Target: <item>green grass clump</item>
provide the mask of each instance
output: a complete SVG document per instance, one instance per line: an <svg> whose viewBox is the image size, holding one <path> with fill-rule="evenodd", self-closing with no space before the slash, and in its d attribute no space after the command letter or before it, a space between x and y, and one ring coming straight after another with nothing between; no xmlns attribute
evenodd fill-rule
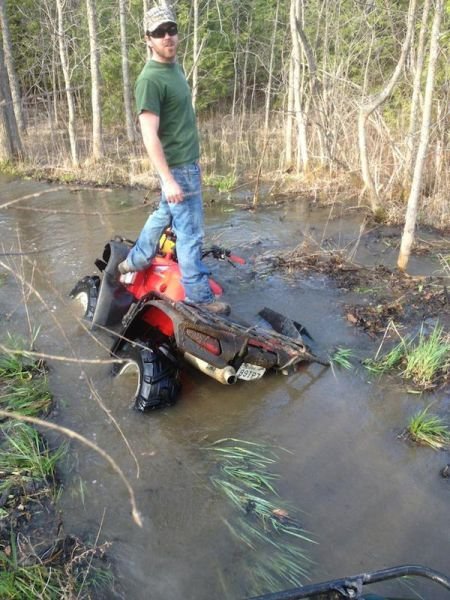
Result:
<svg viewBox="0 0 450 600"><path fill-rule="evenodd" d="M0 160L0 172L7 175L17 176L22 174L22 168L20 168L20 165L15 163L15 162L7 160Z"/></svg>
<svg viewBox="0 0 450 600"><path fill-rule="evenodd" d="M13 381L0 387L0 407L4 410L8 410L18 412L25 416L36 416L42 413L47 413L53 402L46 379L22 379L24 380Z"/></svg>
<svg viewBox="0 0 450 600"><path fill-rule="evenodd" d="M330 363L332 367L336 366L348 370L352 369L353 367L351 360L354 356L354 352L350 349L346 348L338 347L330 358Z"/></svg>
<svg viewBox="0 0 450 600"><path fill-rule="evenodd" d="M40 600L53 600L65 598L76 598L80 600L87 600L93 597L90 591L103 593L107 589L113 587L114 577L111 572L91 564L84 569L80 569L80 565L89 560L94 551L93 549L88 549L84 552L85 558L81 560L77 558L63 566L51 566L40 562L33 565L20 565L17 555L17 549L12 542L8 556L5 552L0 551L0 599L5 600L28 600L36 598Z"/></svg>
<svg viewBox="0 0 450 600"><path fill-rule="evenodd" d="M19 337L8 334L5 343L10 351L0 353L0 380L5 379L18 379L29 378L29 373L35 366L32 360L26 356L25 347L26 343ZM33 336L33 341L38 334L38 330Z"/></svg>
<svg viewBox="0 0 450 600"><path fill-rule="evenodd" d="M52 452L37 431L26 423L15 422L3 427L1 431L0 456L0 491L18 486L24 487L28 482L34 480L53 481L55 473L56 463L66 454L66 444L61 445L57 450Z"/></svg>
<svg viewBox="0 0 450 600"><path fill-rule="evenodd" d="M441 449L450 445L450 430L441 417L428 413L429 406L417 413L410 419L407 430L411 438L416 442L427 445L435 449Z"/></svg>
<svg viewBox="0 0 450 600"><path fill-rule="evenodd" d="M62 573L56 569L39 564L31 566L19 566L16 561L8 557L4 552L0 552L0 598L7 600L28 600L32 598L38 598L41 600L54 600L61 597L63 586Z"/></svg>
<svg viewBox="0 0 450 600"><path fill-rule="evenodd" d="M450 343L449 336L443 330L442 325L436 324L431 334L425 334L422 326L418 334L410 338L404 338L388 352L381 356L377 356L373 359L368 359L363 363L370 372L377 374L383 374L399 368L403 377L412 381L418 388L427 389L435 386L439 381L447 376L450 364Z"/></svg>
<svg viewBox="0 0 450 600"><path fill-rule="evenodd" d="M33 361L19 351L15 351L8 354L0 354L0 408L4 410L16 411L25 416L36 416L49 411L52 405L52 398L48 385L45 369L41 363ZM16 349L20 342L10 338L9 345Z"/></svg>
<svg viewBox="0 0 450 600"><path fill-rule="evenodd" d="M450 345L448 337L444 334L441 326L437 325L429 336L424 335L423 329L421 329L417 343L408 348L403 374L406 379L411 379L419 386L425 388L432 385L438 373L446 366L448 367L448 361L450 357Z"/></svg>
<svg viewBox="0 0 450 600"><path fill-rule="evenodd" d="M229 192L236 186L237 180L236 175L232 172L225 175L216 175L212 174L203 176L204 183L206 186L210 186L216 188L220 192Z"/></svg>
<svg viewBox="0 0 450 600"><path fill-rule="evenodd" d="M367 370L375 374L380 375L390 372L401 364L405 355L405 343L402 341L394 347L388 352L382 356L371 359L366 359L363 363Z"/></svg>
<svg viewBox="0 0 450 600"><path fill-rule="evenodd" d="M211 477L212 485L228 499L237 512L236 520L224 519L226 525L233 536L252 551L247 559L248 571L251 581L252 593L258 594L278 590L288 586L298 586L308 578L312 561L303 547L305 543L315 543L311 536L301 525L294 510L288 509L280 499L275 483L279 476L268 470L277 462L277 455L265 445L231 438L220 440L206 449L214 458L218 472Z"/></svg>
<svg viewBox="0 0 450 600"><path fill-rule="evenodd" d="M12 354L0 354L0 379L18 379L29 378L29 364L24 361L23 356L17 353Z"/></svg>

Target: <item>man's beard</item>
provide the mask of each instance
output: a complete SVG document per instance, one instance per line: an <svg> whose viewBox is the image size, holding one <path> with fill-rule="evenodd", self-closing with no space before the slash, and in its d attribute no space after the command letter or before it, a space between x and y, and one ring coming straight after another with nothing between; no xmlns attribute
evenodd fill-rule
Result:
<svg viewBox="0 0 450 600"><path fill-rule="evenodd" d="M165 60L170 60L175 59L176 53L176 45L172 44L173 45L168 45L161 48L156 49L155 47L152 49L155 54L159 57Z"/></svg>

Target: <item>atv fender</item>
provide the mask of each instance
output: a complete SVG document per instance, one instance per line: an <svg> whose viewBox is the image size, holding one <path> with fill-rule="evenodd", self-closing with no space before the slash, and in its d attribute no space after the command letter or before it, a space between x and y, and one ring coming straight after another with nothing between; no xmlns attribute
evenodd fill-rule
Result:
<svg viewBox="0 0 450 600"><path fill-rule="evenodd" d="M233 333L221 330L220 341L222 355L215 355L205 349L194 340L198 336L213 337L217 336L217 328L205 322L184 308L184 304L158 297L152 294L143 299L131 309L124 320L123 327L111 350L112 355L120 352L125 340L133 340L142 336L143 330L147 329L146 335L158 346L163 338L173 338L178 351L182 354L188 353L207 362L218 369L223 369L229 364L228 360L238 354L240 348Z"/></svg>
<svg viewBox="0 0 450 600"><path fill-rule="evenodd" d="M133 297L119 281L118 264L124 260L128 254L129 250L129 245L123 242L112 240L106 244L103 254L103 261L97 261L104 266L102 282L101 282L96 309L92 321L93 329L96 325L105 327L118 324L122 319L129 309L133 301Z"/></svg>

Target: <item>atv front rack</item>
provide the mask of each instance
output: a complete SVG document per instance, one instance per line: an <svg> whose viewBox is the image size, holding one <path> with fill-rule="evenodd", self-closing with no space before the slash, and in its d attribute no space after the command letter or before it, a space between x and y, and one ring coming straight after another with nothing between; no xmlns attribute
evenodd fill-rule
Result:
<svg viewBox="0 0 450 600"><path fill-rule="evenodd" d="M298 600L308 598L316 598L321 597L324 599L331 600L349 599L356 600L364 598L363 593L363 586L408 576L424 577L450 590L450 578L443 574L435 570L419 565L404 565L371 572L365 573L357 575L304 586L280 592L271 593L250 598L246 600ZM382 596L375 596L381 600Z"/></svg>

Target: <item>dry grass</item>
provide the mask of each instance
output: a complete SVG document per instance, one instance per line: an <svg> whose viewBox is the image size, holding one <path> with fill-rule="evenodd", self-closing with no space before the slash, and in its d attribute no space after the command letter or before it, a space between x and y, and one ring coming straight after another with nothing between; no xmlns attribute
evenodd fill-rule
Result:
<svg viewBox="0 0 450 600"><path fill-rule="evenodd" d="M330 136L329 157L325 160L313 116L309 142L310 161L307 171L296 174L295 158L289 163L285 153L284 116L282 111L273 114L268 131L264 130L262 112L248 113L243 119L240 114L200 119L202 151L202 164L205 175L217 178L231 174L250 188L250 196L259 183L264 184L263 195L285 193L302 196L319 203L346 202L351 201L363 208L368 205L360 175L360 165L354 117L354 105L339 105L338 98L334 110L330 116ZM14 166L14 172L56 181L84 183L105 186L122 185L155 189L157 184L138 133L136 143L130 144L124 135L123 128L118 125L104 132L105 158L97 162L91 160L91 132L89 124L78 123L78 146L80 165L76 168L71 165L67 133L62 126L49 126L47 119L40 120L36 115L24 138L26 162ZM392 223L403 223L408 191L403 185L401 159L405 138L401 129L392 135L379 114L369 128L368 135L369 154L374 178L383 204L383 218ZM437 173L431 160L427 163L424 178L424 195L421 203L420 222L444 228L450 224L450 203L446 192L449 184L449 157L444 153ZM430 156L434 151L431 144Z"/></svg>

